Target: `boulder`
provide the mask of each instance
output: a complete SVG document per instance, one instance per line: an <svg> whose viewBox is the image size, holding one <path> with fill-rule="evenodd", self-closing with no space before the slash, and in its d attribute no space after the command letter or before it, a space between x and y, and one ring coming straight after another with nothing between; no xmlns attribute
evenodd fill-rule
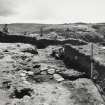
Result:
<svg viewBox="0 0 105 105"><path fill-rule="evenodd" d="M41 71L42 76L43 75L47 75L47 71Z"/></svg>
<svg viewBox="0 0 105 105"><path fill-rule="evenodd" d="M25 44L23 48L20 48L21 52L25 52L33 54L38 54L37 48L31 45L26 44L26 46Z"/></svg>
<svg viewBox="0 0 105 105"><path fill-rule="evenodd" d="M27 66L23 68L24 70L30 73L31 72L33 72L35 74L40 74L40 68L34 68L30 66Z"/></svg>
<svg viewBox="0 0 105 105"><path fill-rule="evenodd" d="M28 71L27 74L29 75L33 75L35 73L31 71Z"/></svg>
<svg viewBox="0 0 105 105"><path fill-rule="evenodd" d="M63 76L63 78L67 79L74 80L78 78L82 78L87 76L86 75L84 72L79 72L75 70L69 69L71 70L68 70L64 71L58 73Z"/></svg>
<svg viewBox="0 0 105 105"><path fill-rule="evenodd" d="M52 76L50 75L35 75L35 77L34 75L32 79L36 81L37 82L46 82L50 80L51 78L52 80Z"/></svg>
<svg viewBox="0 0 105 105"><path fill-rule="evenodd" d="M53 68L47 70L48 74L52 74L51 75L55 73L56 70Z"/></svg>
<svg viewBox="0 0 105 105"><path fill-rule="evenodd" d="M26 73L20 73L21 78L22 77L25 77L26 75Z"/></svg>
<svg viewBox="0 0 105 105"><path fill-rule="evenodd" d="M22 100L25 104L26 103L30 101L30 97L31 96L25 95Z"/></svg>
<svg viewBox="0 0 105 105"><path fill-rule="evenodd" d="M42 71L47 70L48 70L48 65L44 64L41 64L40 70Z"/></svg>
<svg viewBox="0 0 105 105"><path fill-rule="evenodd" d="M21 102L22 101L16 98L11 102L11 104L9 105L19 105Z"/></svg>
<svg viewBox="0 0 105 105"><path fill-rule="evenodd" d="M32 72L34 72L34 75L40 74L40 72L41 72L39 68L35 68L37 69L32 69Z"/></svg>
<svg viewBox="0 0 105 105"><path fill-rule="evenodd" d="M64 78L59 74L54 74L53 77L57 82L60 82L64 80Z"/></svg>

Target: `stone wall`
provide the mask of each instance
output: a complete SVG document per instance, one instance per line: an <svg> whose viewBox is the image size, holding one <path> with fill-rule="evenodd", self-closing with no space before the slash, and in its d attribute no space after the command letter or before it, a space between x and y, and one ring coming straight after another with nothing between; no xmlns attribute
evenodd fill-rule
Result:
<svg viewBox="0 0 105 105"><path fill-rule="evenodd" d="M65 45L64 48L64 58L65 56L64 60L65 64L69 67L73 68L82 72L86 72L89 77L90 74L90 70L91 66L90 63L91 65L90 57L85 55L86 54L83 54L81 53L70 45Z"/></svg>
<svg viewBox="0 0 105 105"><path fill-rule="evenodd" d="M74 68L77 70L82 71L80 72L84 72L86 73L89 78L91 74L91 62L90 55L86 55L86 54L81 52L77 49L71 45L70 44L66 44L64 47L64 61L67 66L67 67ZM95 82L99 83L97 82L102 82L103 85L104 84L105 86L105 82L103 82L105 80L105 65L100 63L100 61L95 61L97 60L93 59L94 67L93 75L93 79L95 79Z"/></svg>

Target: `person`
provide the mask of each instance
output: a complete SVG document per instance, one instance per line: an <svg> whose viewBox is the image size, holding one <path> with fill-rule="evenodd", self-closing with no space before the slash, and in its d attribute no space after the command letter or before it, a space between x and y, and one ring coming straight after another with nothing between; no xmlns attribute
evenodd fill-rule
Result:
<svg viewBox="0 0 105 105"><path fill-rule="evenodd" d="M4 24L3 29L3 33L9 34L7 33L9 33L8 30L8 25L6 24Z"/></svg>

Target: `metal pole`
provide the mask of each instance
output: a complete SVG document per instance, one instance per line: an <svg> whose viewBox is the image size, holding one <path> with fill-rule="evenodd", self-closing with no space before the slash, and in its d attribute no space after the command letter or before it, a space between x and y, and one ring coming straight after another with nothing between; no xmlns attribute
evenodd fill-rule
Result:
<svg viewBox="0 0 105 105"><path fill-rule="evenodd" d="M93 43L91 43L91 79L93 76Z"/></svg>

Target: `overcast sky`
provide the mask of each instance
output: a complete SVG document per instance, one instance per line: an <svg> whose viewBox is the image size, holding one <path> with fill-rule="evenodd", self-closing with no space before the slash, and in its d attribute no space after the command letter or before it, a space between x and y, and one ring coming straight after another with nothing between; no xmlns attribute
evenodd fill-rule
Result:
<svg viewBox="0 0 105 105"><path fill-rule="evenodd" d="M105 0L0 0L0 23L16 23L16 22L20 23L24 22L33 23L65 23L82 22L86 22L90 23L97 22L105 22Z"/></svg>

